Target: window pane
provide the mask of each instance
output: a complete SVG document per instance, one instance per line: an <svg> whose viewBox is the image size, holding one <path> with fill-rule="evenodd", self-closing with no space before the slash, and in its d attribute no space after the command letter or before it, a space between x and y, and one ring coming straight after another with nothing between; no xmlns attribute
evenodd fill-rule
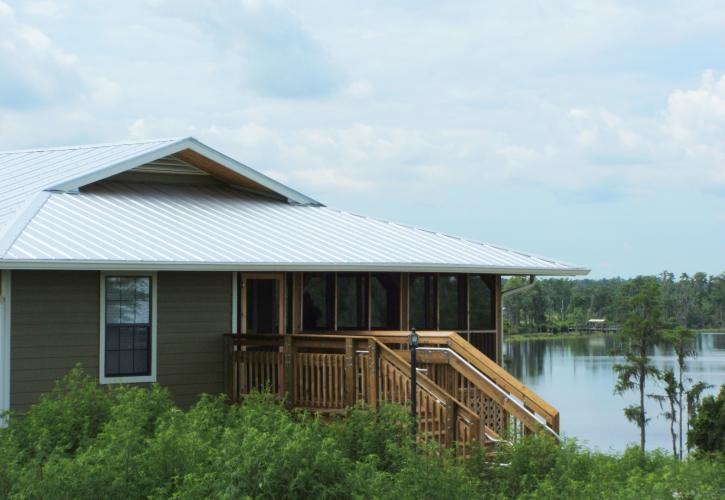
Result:
<svg viewBox="0 0 725 500"><path fill-rule="evenodd" d="M316 273L314 274L305 274L303 282L303 329L307 331L322 330L331 330L333 322L332 315L334 311L333 306L334 273Z"/></svg>
<svg viewBox="0 0 725 500"><path fill-rule="evenodd" d="M106 342L105 346L106 350L119 350L119 327L107 327L106 334Z"/></svg>
<svg viewBox="0 0 725 500"><path fill-rule="evenodd" d="M119 323L124 324L135 324L135 303L132 301L121 301L120 304L120 318Z"/></svg>
<svg viewBox="0 0 725 500"><path fill-rule="evenodd" d="M120 300L120 277L110 277L110 276L106 278L106 300Z"/></svg>
<svg viewBox="0 0 725 500"><path fill-rule="evenodd" d="M465 282L462 276L456 275L439 275L439 300L440 322L439 328L442 330L458 330L465 329L465 294L462 288Z"/></svg>
<svg viewBox="0 0 725 500"><path fill-rule="evenodd" d="M134 349L147 349L149 345L148 340L149 340L148 329L147 327L135 327L134 330L134 336L133 345Z"/></svg>
<svg viewBox="0 0 725 500"><path fill-rule="evenodd" d="M106 324L119 324L121 321L121 303L118 301L107 301L106 306Z"/></svg>
<svg viewBox="0 0 725 500"><path fill-rule="evenodd" d="M135 319L133 322L137 324L144 324L150 322L150 305L148 300L143 300L135 302Z"/></svg>
<svg viewBox="0 0 725 500"><path fill-rule="evenodd" d="M470 329L475 330L491 330L495 329L494 300L494 295L492 289L492 283L489 277L481 275L470 275L470 296L469 300L470 314Z"/></svg>
<svg viewBox="0 0 725 500"><path fill-rule="evenodd" d="M129 350L133 349L133 328L127 327L119 328L119 349L125 350Z"/></svg>
<svg viewBox="0 0 725 500"><path fill-rule="evenodd" d="M383 329L398 330L400 327L400 292L399 281L400 275L396 273L376 273L371 275L371 327L377 329Z"/></svg>
<svg viewBox="0 0 725 500"><path fill-rule="evenodd" d="M119 371L119 351L108 352L107 350L105 358L105 370L106 376L113 376L118 375Z"/></svg>
<svg viewBox="0 0 725 500"><path fill-rule="evenodd" d="M150 296L151 292L150 287L150 277L139 277L135 279L135 300L140 301L149 301Z"/></svg>
<svg viewBox="0 0 725 500"><path fill-rule="evenodd" d="M134 368L133 373L146 373L149 371L148 360L148 350L135 350L133 353L134 361L133 359Z"/></svg>
<svg viewBox="0 0 725 500"><path fill-rule="evenodd" d="M340 273L337 279L338 329L347 330L367 330L367 275L359 274L344 274Z"/></svg>
<svg viewBox="0 0 725 500"><path fill-rule="evenodd" d="M129 301L133 301L135 298L135 278L129 277L119 277L120 295L121 300Z"/></svg>
<svg viewBox="0 0 725 500"><path fill-rule="evenodd" d="M133 350L127 351L119 351L119 373L122 375L127 375L134 374L133 365Z"/></svg>
<svg viewBox="0 0 725 500"><path fill-rule="evenodd" d="M419 329L436 329L436 311L437 307L436 300L436 275L431 274L425 275L411 275L410 280L410 326Z"/></svg>

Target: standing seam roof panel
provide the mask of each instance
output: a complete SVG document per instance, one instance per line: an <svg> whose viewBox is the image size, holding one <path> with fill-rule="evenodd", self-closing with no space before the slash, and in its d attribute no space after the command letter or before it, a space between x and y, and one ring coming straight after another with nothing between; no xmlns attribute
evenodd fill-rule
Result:
<svg viewBox="0 0 725 500"><path fill-rule="evenodd" d="M585 272L581 268L450 236L316 206L300 206L253 195L226 187L133 184L102 182L83 190L78 194L53 193L5 255L6 260L59 260L178 263L232 263L245 264L286 263L292 265L390 266L401 265L411 266L519 269L548 271Z"/></svg>

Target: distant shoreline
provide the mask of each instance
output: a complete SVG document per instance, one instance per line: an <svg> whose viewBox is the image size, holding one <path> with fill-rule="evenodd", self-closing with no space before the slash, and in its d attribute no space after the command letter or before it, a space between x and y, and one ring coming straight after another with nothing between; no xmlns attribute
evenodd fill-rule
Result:
<svg viewBox="0 0 725 500"><path fill-rule="evenodd" d="M503 338L504 342L516 342L528 340L552 340L571 339L593 337L606 337L616 335L612 332L576 332L558 333L536 332L530 332L532 333L512 334L504 334ZM692 329L693 332L698 333L723 333L723 329L713 328L705 328L703 329Z"/></svg>

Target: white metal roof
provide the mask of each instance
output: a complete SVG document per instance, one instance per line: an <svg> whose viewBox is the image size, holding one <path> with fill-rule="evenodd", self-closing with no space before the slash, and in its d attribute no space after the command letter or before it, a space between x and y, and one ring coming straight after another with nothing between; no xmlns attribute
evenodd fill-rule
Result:
<svg viewBox="0 0 725 500"><path fill-rule="evenodd" d="M148 185L133 183L106 182L97 184L79 193L52 193L3 256L4 264L34 263L44 268L83 262L100 269L140 267L202 269L316 269L381 270L474 271L513 274L526 273L562 275L581 274L587 271L581 268L480 243L351 214L320 206L291 204L220 186Z"/></svg>
<svg viewBox="0 0 725 500"><path fill-rule="evenodd" d="M194 151L246 177L295 202L318 204L315 200L299 193L190 137L143 141L10 151L0 152L0 230L10 222L33 196L42 191L69 191L187 149Z"/></svg>
<svg viewBox="0 0 725 500"><path fill-rule="evenodd" d="M442 272L485 272L507 274L571 275L588 274L588 269L480 243L333 210L229 158L191 138L0 153L0 268L148 269L329 270L400 270ZM221 185L150 184L102 181L117 174L163 158L188 148L280 195L287 200L266 198Z"/></svg>

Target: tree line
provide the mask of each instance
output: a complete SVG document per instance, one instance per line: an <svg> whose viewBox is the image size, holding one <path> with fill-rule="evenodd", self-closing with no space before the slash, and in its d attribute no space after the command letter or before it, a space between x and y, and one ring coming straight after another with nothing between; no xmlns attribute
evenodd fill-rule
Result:
<svg viewBox="0 0 725 500"><path fill-rule="evenodd" d="M580 329L592 318L606 319L610 324L623 325L630 310L628 302L636 288L633 284L635 279L612 278L599 280L587 279L541 279L526 291L504 297L504 330L510 334L537 332L563 332ZM715 276L700 272L690 275L684 273L677 277L669 271L664 271L660 274L652 277L661 302L663 322L672 327L679 326L690 329L725 328L725 272ZM515 277L505 281L504 290L516 288L526 283L524 278Z"/></svg>

